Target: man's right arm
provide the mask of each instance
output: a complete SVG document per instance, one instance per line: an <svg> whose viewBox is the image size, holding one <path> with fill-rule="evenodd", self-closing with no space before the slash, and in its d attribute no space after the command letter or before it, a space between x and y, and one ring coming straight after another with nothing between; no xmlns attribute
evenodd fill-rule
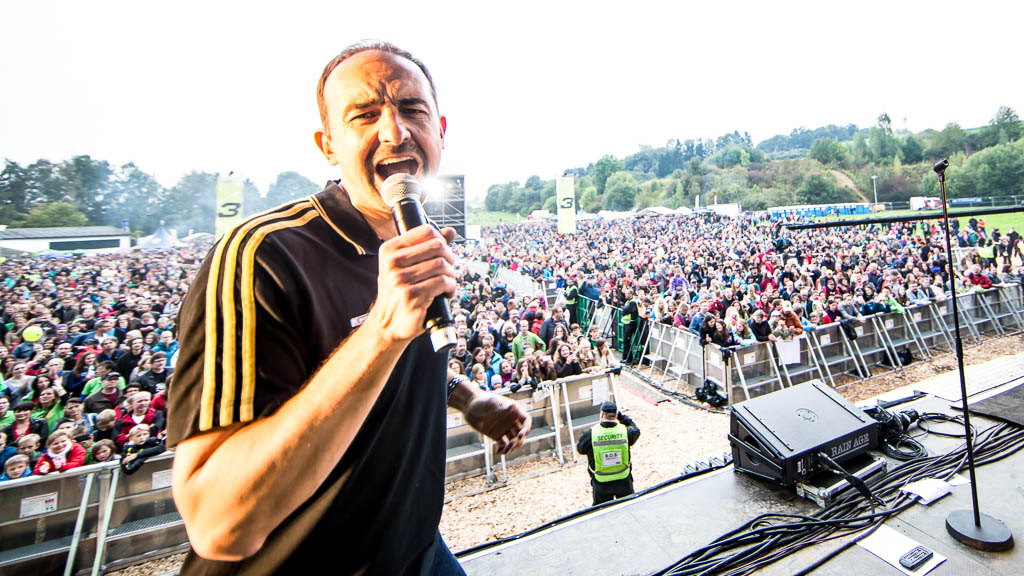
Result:
<svg viewBox="0 0 1024 576"><path fill-rule="evenodd" d="M194 549L200 556L215 560L237 561L256 553L273 530L314 494L348 449L408 343L422 332L427 308L436 295L455 292L453 257L447 245L454 233L446 228L444 238L430 226L422 226L381 245L378 296L364 324L342 343L304 386L269 416L191 436L177 445L173 476L174 496Z"/></svg>

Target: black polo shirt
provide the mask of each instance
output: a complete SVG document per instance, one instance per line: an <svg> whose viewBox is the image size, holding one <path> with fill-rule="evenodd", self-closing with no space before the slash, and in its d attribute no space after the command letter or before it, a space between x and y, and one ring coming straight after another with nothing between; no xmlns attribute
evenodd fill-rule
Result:
<svg viewBox="0 0 1024 576"><path fill-rule="evenodd" d="M200 432L270 415L297 392L348 335L361 324L376 296L379 239L340 187L330 182L324 191L254 217L225 235L207 256L180 310L178 322L182 335L177 368L169 390L168 447ZM298 573L312 568L339 574L353 573L366 566L366 574L416 574L429 559L443 505L446 433L445 355L434 353L425 333L408 346L348 451L314 495L273 531L258 554L239 563L211 562L190 554L181 573Z"/></svg>

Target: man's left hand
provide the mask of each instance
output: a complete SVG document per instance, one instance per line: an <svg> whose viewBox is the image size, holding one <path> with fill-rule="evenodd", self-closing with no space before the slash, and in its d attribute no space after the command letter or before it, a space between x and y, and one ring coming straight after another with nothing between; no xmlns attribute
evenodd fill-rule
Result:
<svg viewBox="0 0 1024 576"><path fill-rule="evenodd" d="M507 454L522 444L532 426L532 417L521 408L517 403L506 397L484 392L476 393L463 411L467 423L477 430L491 438L497 442L499 454Z"/></svg>

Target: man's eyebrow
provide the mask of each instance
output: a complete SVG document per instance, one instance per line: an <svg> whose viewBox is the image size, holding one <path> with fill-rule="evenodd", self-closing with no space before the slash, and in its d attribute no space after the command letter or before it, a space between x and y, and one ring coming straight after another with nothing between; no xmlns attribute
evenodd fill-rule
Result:
<svg viewBox="0 0 1024 576"><path fill-rule="evenodd" d="M371 109L381 105L382 99L376 98L371 100L359 101L350 103L343 109L343 116L347 116L350 112ZM400 98L397 102L398 107L415 106L420 105L429 107L430 103L425 99L417 97Z"/></svg>

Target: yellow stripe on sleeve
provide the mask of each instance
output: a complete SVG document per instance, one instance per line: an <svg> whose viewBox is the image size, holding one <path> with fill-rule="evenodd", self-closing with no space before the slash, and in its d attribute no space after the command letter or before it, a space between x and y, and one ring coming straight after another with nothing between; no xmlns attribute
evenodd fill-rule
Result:
<svg viewBox="0 0 1024 576"><path fill-rule="evenodd" d="M267 222L281 218L290 218L301 212L310 208L310 204L303 200L284 212L264 215L251 221L248 229L236 234L227 250L226 261L229 265L224 269L224 280L222 284L221 304L223 312L223 339L221 363L222 375L219 426L227 426L234 422L234 406L237 372L236 368L237 346L236 338L237 326L234 285L238 254L245 236L254 229L253 237L257 236ZM244 269L242 274L243 286L246 278ZM245 242L247 249L251 242ZM315 210L309 213L315 215Z"/></svg>
<svg viewBox="0 0 1024 576"><path fill-rule="evenodd" d="M218 344L217 321L217 298L224 251L228 245L244 236L261 222L278 217L284 217L286 213L276 212L289 205L271 209L258 215L226 233L216 247L208 276L204 317L205 322L203 387L201 395L199 431L205 431L213 429L215 397L217 387L216 366ZM230 309L225 308L226 313L234 316L233 304ZM227 267L233 273L235 264L231 264ZM300 200L294 203L304 202ZM233 350L231 356L233 362Z"/></svg>
<svg viewBox="0 0 1024 576"><path fill-rule="evenodd" d="M243 371L239 421L244 422L252 421L254 414L253 400L256 376L255 365L255 322L254 261L257 248L267 235L277 230L302 226L318 216L317 211L310 211L297 219L278 222L259 228L245 247L242 260L242 284L241 288L243 336L242 351Z"/></svg>

